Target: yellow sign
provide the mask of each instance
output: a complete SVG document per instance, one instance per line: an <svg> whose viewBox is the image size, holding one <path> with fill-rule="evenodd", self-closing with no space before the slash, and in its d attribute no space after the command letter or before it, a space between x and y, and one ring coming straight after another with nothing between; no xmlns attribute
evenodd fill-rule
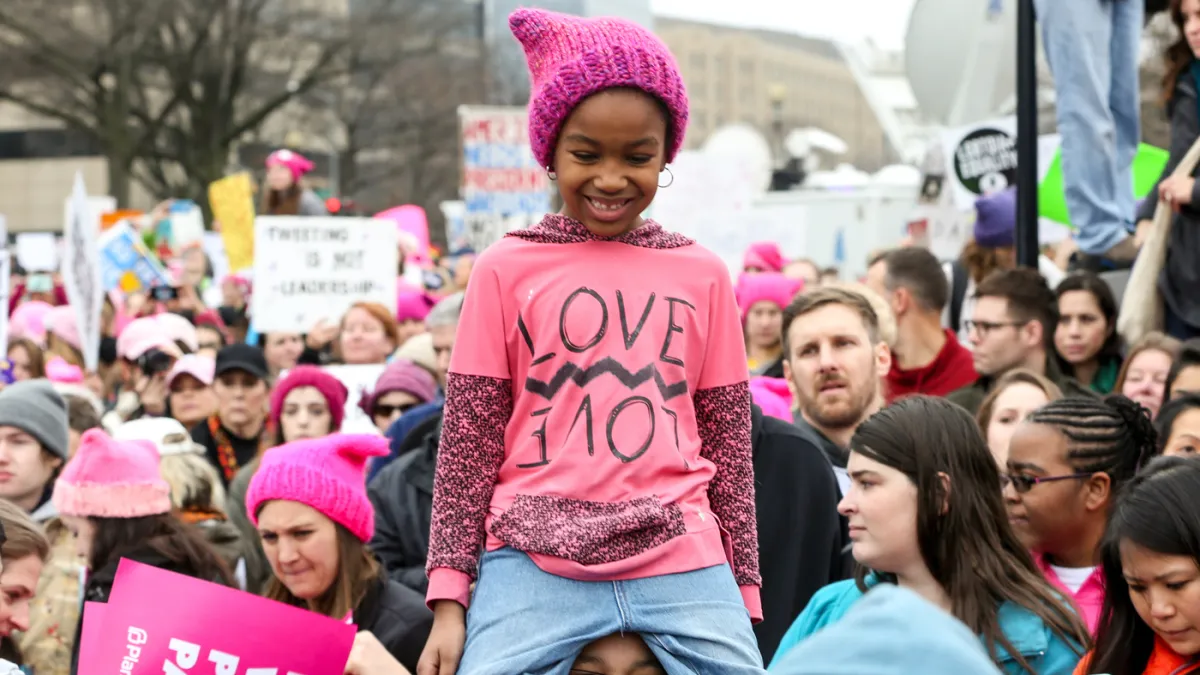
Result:
<svg viewBox="0 0 1200 675"><path fill-rule="evenodd" d="M253 267L254 225L255 212L253 203L251 179L249 173L238 173L213 182L209 187L209 199L215 221L220 223L220 229L231 271L238 272Z"/></svg>

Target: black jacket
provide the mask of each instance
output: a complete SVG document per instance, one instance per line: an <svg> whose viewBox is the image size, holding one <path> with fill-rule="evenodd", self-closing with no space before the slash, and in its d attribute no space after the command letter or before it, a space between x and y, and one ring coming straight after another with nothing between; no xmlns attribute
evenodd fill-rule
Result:
<svg viewBox="0 0 1200 675"><path fill-rule="evenodd" d="M846 538L837 509L839 490L830 462L806 434L789 422L766 416L756 404L752 412L752 442L761 573L763 581L762 594L763 621L753 627L765 662L770 662L783 636L817 590L847 576L843 554Z"/></svg>
<svg viewBox="0 0 1200 675"><path fill-rule="evenodd" d="M441 431L441 414L416 428L408 436L417 438L420 430L428 424L433 427L424 435L420 445L399 457L380 472L368 486L368 496L375 510L375 532L371 542L372 549L384 565L390 578L422 594L426 592L428 583L425 568L428 551L437 450Z"/></svg>
<svg viewBox="0 0 1200 675"><path fill-rule="evenodd" d="M353 613L353 620L359 630L372 633L395 659L411 672L415 673L421 653L432 629L433 614L426 606L423 595L381 575L377 583L370 589Z"/></svg>

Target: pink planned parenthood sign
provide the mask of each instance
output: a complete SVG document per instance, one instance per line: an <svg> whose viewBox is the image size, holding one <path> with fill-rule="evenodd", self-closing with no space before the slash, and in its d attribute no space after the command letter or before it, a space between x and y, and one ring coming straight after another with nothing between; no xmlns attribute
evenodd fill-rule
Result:
<svg viewBox="0 0 1200 675"><path fill-rule="evenodd" d="M122 559L107 605L86 608L80 652L79 675L343 675L356 631L353 625L215 584Z"/></svg>

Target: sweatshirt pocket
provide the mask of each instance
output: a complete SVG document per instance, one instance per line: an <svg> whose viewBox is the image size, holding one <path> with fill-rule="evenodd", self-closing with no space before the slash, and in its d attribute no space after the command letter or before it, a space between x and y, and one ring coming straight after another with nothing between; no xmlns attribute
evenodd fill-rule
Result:
<svg viewBox="0 0 1200 675"><path fill-rule="evenodd" d="M682 511L677 504L664 505L652 496L623 502L597 502L550 496L517 495L510 508L492 522L490 533L520 551L557 557L585 565L598 565L627 559L661 545L686 532Z"/></svg>

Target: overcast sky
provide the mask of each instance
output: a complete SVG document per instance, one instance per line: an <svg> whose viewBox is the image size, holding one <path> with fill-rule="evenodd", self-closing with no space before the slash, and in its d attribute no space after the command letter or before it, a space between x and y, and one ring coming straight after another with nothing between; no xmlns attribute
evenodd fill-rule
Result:
<svg viewBox="0 0 1200 675"><path fill-rule="evenodd" d="M656 14L751 27L771 28L813 36L832 38L854 43L869 37L882 47L902 48L909 13L916 0L650 0Z"/></svg>

